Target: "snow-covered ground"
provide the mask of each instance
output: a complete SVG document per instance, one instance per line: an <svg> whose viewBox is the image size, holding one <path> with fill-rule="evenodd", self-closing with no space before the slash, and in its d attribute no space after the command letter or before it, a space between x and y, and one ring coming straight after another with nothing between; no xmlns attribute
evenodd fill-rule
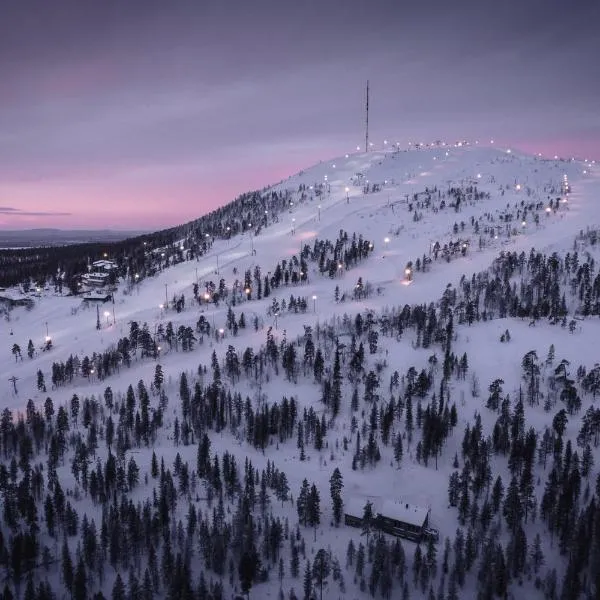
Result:
<svg viewBox="0 0 600 600"><path fill-rule="evenodd" d="M320 163L275 185L273 191L291 190L290 209L255 236L251 233L215 241L208 254L196 261L179 263L129 288L121 284L114 302L100 305L100 331L96 327L96 306L85 306L80 299L43 291L32 309L16 308L0 324L0 405L22 413L30 397L39 408L50 395L56 406L69 401L73 394L101 397L106 386L124 394L128 385L141 380L151 383L157 363L164 368L169 398L168 423L179 413L177 395L180 373L186 370L192 380L200 364L209 367L213 349L221 360L230 343L239 351L265 343L267 327L277 322L276 339L300 336L306 325L327 324L337 317L399 306L437 302L448 285L457 286L461 278L486 270L501 251L528 252L533 248L546 253L572 251L576 234L600 223L600 166L589 162L542 159L494 147L448 146L398 152L382 151L344 157ZM406 449L402 469L396 469L391 448L385 448L382 461L376 468L352 471L353 442L343 451L343 437L350 439L350 411L346 408L327 435L328 449L320 453L307 448L307 461L299 461L295 439L262 454L225 433L212 435L213 452L233 452L241 466L246 456L261 470L269 459L286 473L295 498L305 477L318 485L324 514L315 545L307 534L312 551L330 545L344 564L346 544L351 537L358 543L358 530L330 528L329 478L335 466L344 474L344 496L401 498L431 508L431 523L440 530L440 540L456 533L456 510L448 507L447 487L455 451L460 455L463 426L479 411L489 432L497 416L484 410L489 382L502 377L505 391L515 398L522 381L521 357L534 348L542 359L554 343L557 361L569 359L573 371L579 364L591 368L599 359L600 322L591 320L578 321L576 331L540 323L534 327L516 319L498 319L456 327L456 348L469 356L469 378L450 392L459 410L459 421L436 468L416 463L413 445ZM341 269L335 279L315 272L311 262L308 282L272 291L270 298L240 302L234 309L237 316L243 311L249 325L234 338L226 328L227 304L199 306L192 301L192 284L224 279L228 287L248 269L260 266L263 276L275 268L277 261L297 255L302 245L337 238L340 230L361 235L375 245L371 256L350 270ZM207 340L188 353L161 351L159 358L133 361L132 367L104 380L78 378L75 384L51 390L51 363L103 351L129 333L130 322L147 323L152 334L160 323L194 327L201 314L224 333L221 341ZM403 375L411 365L426 369L428 357L440 348L414 350L408 338L400 343L381 337L377 355L367 357L386 362L382 391L394 370ZM280 376L261 388L270 403L294 394L301 407L312 406L321 413L320 387L304 377L295 385ZM437 192L471 185L490 196L441 209ZM436 242L442 245L459 240L468 244L465 254L432 261L426 272L416 271L414 261L431 256ZM289 300L290 294L308 297L309 310L304 314L268 315L273 298ZM154 450L171 466L176 452L195 465L196 445L176 448L165 434L157 440ZM359 278L371 284L373 292L367 299L335 302L335 286L350 299ZM552 419L541 407L526 407L528 423L540 432ZM151 451L141 449L134 454L142 475L150 470ZM253 597L276 597L280 583L274 581L254 590ZM186 308L179 313L163 306L182 293L186 299ZM301 594L302 581L285 576L282 588ZM288 504L282 509L274 499L273 511L296 521L295 509ZM346 574L347 598L366 597ZM257 389L244 379L235 388L254 399ZM37 390L37 370L44 372L48 393ZM75 485L68 465L58 471L67 485ZM483 391L478 399L469 392L475 374ZM149 494L153 481L136 489L135 496L142 498ZM77 509L90 515L98 512L83 499ZM570 437L577 435L579 417L567 426ZM255 332L249 321L257 314L264 326ZM31 360L26 351L30 338L37 349ZM500 344L499 337L508 328L512 341ZM47 335L52 338L52 350L41 351ZM566 174L572 192L560 194ZM308 199L300 203L298 189L304 185ZM24 358L15 357L11 350L17 342ZM404 271L409 260L413 263L410 282ZM494 472L505 474L507 468L494 462ZM431 206L424 207L425 191L431 192ZM327 598L343 597L334 586ZM364 192L364 187L376 184L378 191ZM412 558L412 544L405 542L407 555ZM324 193L318 198L313 191L321 185ZM351 388L346 381L343 392L349 397ZM512 214L511 222L500 220L504 214ZM523 216L524 205L535 205Z"/></svg>

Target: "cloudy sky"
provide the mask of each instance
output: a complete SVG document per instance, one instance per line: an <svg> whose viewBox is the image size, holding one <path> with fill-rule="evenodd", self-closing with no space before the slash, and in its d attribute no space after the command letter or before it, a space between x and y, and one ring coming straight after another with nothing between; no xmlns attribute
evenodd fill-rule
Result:
<svg viewBox="0 0 600 600"><path fill-rule="evenodd" d="M536 152L600 158L600 34L600 3L593 0L99 0L0 0L0 229L31 227L157 229L192 219L250 189L259 188L321 160L344 154L364 142L364 81L371 81L371 140L378 145L386 138L400 141L467 138L489 140Z"/></svg>

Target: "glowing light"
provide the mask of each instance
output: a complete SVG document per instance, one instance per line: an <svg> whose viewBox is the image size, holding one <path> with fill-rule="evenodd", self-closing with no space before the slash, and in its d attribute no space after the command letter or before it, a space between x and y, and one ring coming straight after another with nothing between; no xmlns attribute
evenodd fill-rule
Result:
<svg viewBox="0 0 600 600"><path fill-rule="evenodd" d="M390 240L387 236L386 238L385 236L384 241L386 244L389 243Z"/></svg>
<svg viewBox="0 0 600 600"><path fill-rule="evenodd" d="M526 226L526 222L524 219L521 224L522 224L522 227L525 227Z"/></svg>
<svg viewBox="0 0 600 600"><path fill-rule="evenodd" d="M516 190L519 191L521 190L521 185L519 184L516 185Z"/></svg>
<svg viewBox="0 0 600 600"><path fill-rule="evenodd" d="M481 173L478 173L477 176L478 180L479 179L482 177Z"/></svg>
<svg viewBox="0 0 600 600"><path fill-rule="evenodd" d="M312 297L313 300L316 300L317 298L316 294L315 296L314 294Z"/></svg>
<svg viewBox="0 0 600 600"><path fill-rule="evenodd" d="M545 213L549 213L551 212L551 208L550 207L546 207L545 211L547 212Z"/></svg>

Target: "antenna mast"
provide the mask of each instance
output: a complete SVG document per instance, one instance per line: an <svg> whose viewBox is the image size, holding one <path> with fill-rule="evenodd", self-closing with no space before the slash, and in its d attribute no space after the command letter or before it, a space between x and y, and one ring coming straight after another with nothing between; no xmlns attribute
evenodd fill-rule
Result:
<svg viewBox="0 0 600 600"><path fill-rule="evenodd" d="M369 126L369 82L367 79L366 94L366 121L365 144L365 152L369 152L369 130L368 132Z"/></svg>

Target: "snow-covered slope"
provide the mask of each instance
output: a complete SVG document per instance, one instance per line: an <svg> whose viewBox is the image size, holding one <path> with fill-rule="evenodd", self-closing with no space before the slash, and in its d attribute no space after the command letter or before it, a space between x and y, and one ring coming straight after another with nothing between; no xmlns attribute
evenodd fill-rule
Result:
<svg viewBox="0 0 600 600"><path fill-rule="evenodd" d="M598 244L590 244L582 233L600 227L600 166L587 161L549 160L499 148L462 145L353 155L317 164L262 192L287 195L290 209L274 217L267 212L268 226L226 239L214 240L209 252L197 260L179 263L133 285L120 284L113 303L99 305L100 329L95 305L90 307L77 298L41 291L32 309L14 308L0 324L3 350L0 354L1 406L23 414L29 398L41 412L48 395L56 406L70 403L72 396L102 400L107 385L118 396L142 379L150 389L158 363L163 368L169 405L153 445L127 450L140 467L140 484L129 494L135 499L151 497L155 481L144 482L153 450L172 468L176 452L195 469L197 444L174 448L173 425L182 419L179 397L181 372L186 372L190 386L210 384L212 352L221 363L224 384L257 407L295 396L300 412L311 408L328 423L325 449L306 448L306 460L300 460L295 433L285 442L272 441L263 453L244 440L241 430L209 431L213 454L232 453L241 466L247 456L260 471L271 461L286 474L294 499L304 479L315 482L321 494L322 525L316 534L306 533L306 554L312 563L319 548L329 548L342 564L346 594L331 579L325 597L368 597L353 569L343 571L347 541L364 542L355 529L330 527L329 477L336 466L344 476L344 498L398 498L430 509L430 525L440 530L439 559L445 539L454 537L458 525L456 508L448 506L448 483L456 454L462 468L463 429L480 413L485 436L491 435L498 414L485 408L490 382L502 378L505 393L514 401L523 385L522 357L534 349L542 362L553 343L557 360L542 364L541 378L551 376L561 358L569 360L573 374L578 365L590 370L600 359L597 347L600 331L598 317L574 320L575 302L569 303L571 328L547 324L545 319L498 317L462 324L457 309L451 348L456 358L468 353L468 372L446 384L447 403L455 404L459 417L435 464L416 460L420 431L406 439L401 469L397 468L392 445L379 442L381 461L353 470L357 427L365 436L373 407L363 400L364 377L370 370L378 374L380 403L405 397L408 368L427 371L434 383L419 402L424 407L439 390L445 342L423 347L414 330L401 335L386 335L379 319L405 307L438 303L447 289L461 290L461 283L488 269L501 252L530 255L531 249L549 256L555 252L562 257L576 250L597 258ZM69 383L52 386L52 364L105 352L130 335L131 323L145 324L161 350L155 358L133 358L131 366L105 378L78 375ZM248 346L257 354L266 341L269 327L281 349L297 339L298 374L289 378L267 366L266 377L225 377L225 354L231 345L240 357ZM312 368L302 372L305 327L311 326L316 347L323 349L327 377L331 375L336 345L342 343L343 399L338 417L331 420L331 408L322 404L323 386L314 380ZM366 350L364 372L353 381L350 369L351 326L359 313L365 318L372 313L380 336L372 354ZM341 240L341 256L351 248L353 233L365 239L370 251L356 263L341 259L334 273L320 272L315 242ZM271 286L269 298L257 298L255 269L270 280L281 260L294 261L303 251L308 270L297 284ZM188 353L172 347L160 334L167 324L194 328L202 316L209 323L210 333ZM274 569L269 583L257 584L256 597L275 597L280 587L287 595L292 586L300 597L303 581L289 576L289 543L281 548L286 566L281 586ZM551 544L542 522L526 523L530 547L537 532L542 535L547 566L556 567L560 578L568 561ZM538 442L560 405L547 412L541 404L526 407L527 425L538 431ZM216 305L202 300L207 283L223 280L228 298ZM584 393L582 410L571 418L565 435L575 443L582 416L592 400ZM293 529L298 518L295 507L272 500L273 515L287 516ZM507 457L494 455L491 464L494 481L500 474L508 487ZM83 493L76 510L100 521L100 511ZM64 489L78 487L67 459L58 472ZM461 597L476 597L476 566L464 585ZM238 320L243 311L247 326L234 333L226 321L230 309ZM533 584L511 582L515 598L535 593ZM291 295L306 299L306 311L283 310ZM405 415L398 409L392 435L406 435ZM535 471L540 478L534 494L540 502L549 467ZM110 594L115 579L113 574L90 587ZM352 390L359 389L360 411L351 411ZM200 491L190 498L202 511L207 506ZM245 272L251 271L250 300L243 289ZM172 300L184 295L185 307L177 313ZM188 509L182 496L177 517L183 519ZM47 391L38 388L38 370L43 373ZM415 545L403 542L411 564ZM440 568L429 584L438 592ZM100 442L97 457L106 458L106 443ZM390 382L395 370L403 380L395 387ZM193 284L199 284L200 301L193 300ZM28 340L36 346L34 356L27 357ZM42 352L47 335L52 339L52 349ZM498 341L509 329L509 343ZM199 364L209 369L200 378ZM240 285L233 305L236 279ZM508 531L498 538L507 543ZM101 418L103 431L108 410Z"/></svg>

